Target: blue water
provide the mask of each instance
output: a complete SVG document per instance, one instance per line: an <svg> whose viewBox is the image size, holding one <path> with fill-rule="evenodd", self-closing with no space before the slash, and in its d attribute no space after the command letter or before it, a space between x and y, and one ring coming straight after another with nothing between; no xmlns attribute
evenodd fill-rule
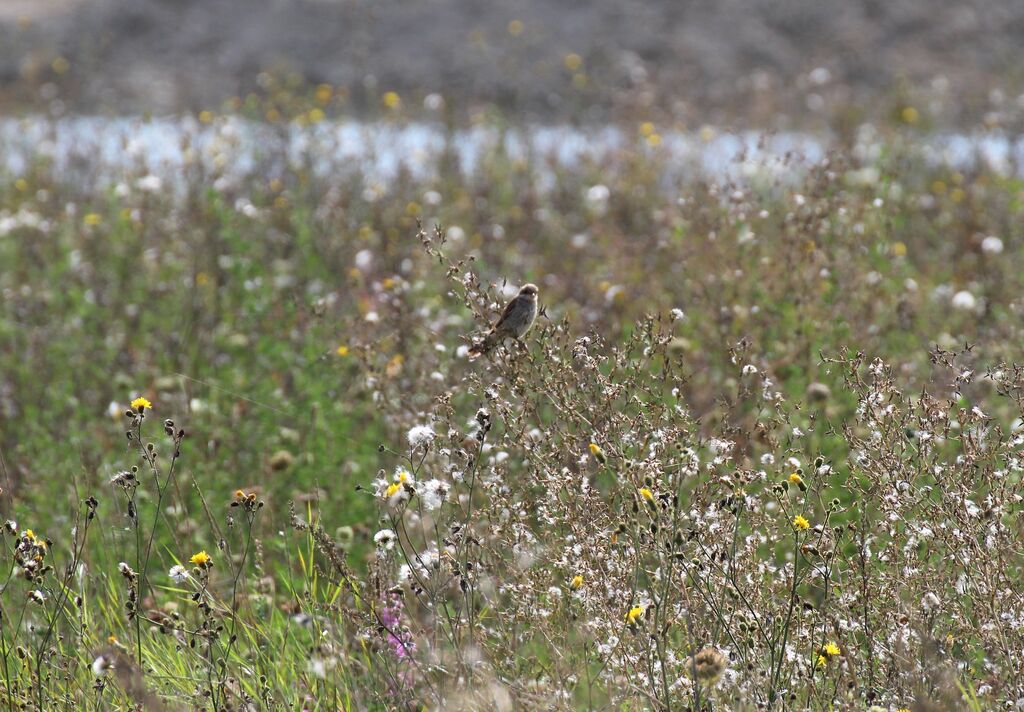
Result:
<svg viewBox="0 0 1024 712"><path fill-rule="evenodd" d="M664 131L660 145L653 149L639 135L613 127L536 126L500 131L490 126L448 131L435 124L343 121L326 121L312 126L272 125L224 116L205 126L189 116L151 119L77 116L52 120L41 118L0 118L0 170L8 178L24 173L33 162L45 157L70 178L115 180L126 171L147 172L174 180L190 162L227 178L257 171L272 173L303 165L320 175L358 172L366 180L387 183L403 169L418 177L428 177L437 166L437 158L447 150L467 173L500 148L511 161L531 158L543 177L552 181L556 168L611 165L638 152L659 155L667 174L701 174L708 177L736 180L765 175L782 176L823 160L833 142L827 137L801 133L718 132L707 128L699 132ZM1024 136L1009 136L995 131L970 134L932 134L912 142L896 137L925 163L967 169L983 164L1001 173L1024 175ZM862 129L852 153L866 167L891 146L892 136L881 137L869 126Z"/></svg>

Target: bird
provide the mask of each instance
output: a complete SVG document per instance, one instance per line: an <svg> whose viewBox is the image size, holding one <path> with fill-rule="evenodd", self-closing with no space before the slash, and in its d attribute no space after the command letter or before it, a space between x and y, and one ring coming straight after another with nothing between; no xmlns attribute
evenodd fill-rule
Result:
<svg viewBox="0 0 1024 712"><path fill-rule="evenodd" d="M473 345L469 352L469 358L472 359L488 352L507 338L513 338L519 341L523 338L534 324L538 311L538 287L530 282L521 287L517 295L508 302L500 317L481 341Z"/></svg>

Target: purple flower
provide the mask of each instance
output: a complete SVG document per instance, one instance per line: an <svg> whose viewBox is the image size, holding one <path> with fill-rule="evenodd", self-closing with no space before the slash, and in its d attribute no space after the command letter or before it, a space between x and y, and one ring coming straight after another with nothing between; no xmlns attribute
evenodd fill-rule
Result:
<svg viewBox="0 0 1024 712"><path fill-rule="evenodd" d="M387 598L379 612L380 619L385 631L385 638L393 654L397 660L402 661L410 659L416 648L411 632L402 623L401 618L403 607L400 597L392 595Z"/></svg>

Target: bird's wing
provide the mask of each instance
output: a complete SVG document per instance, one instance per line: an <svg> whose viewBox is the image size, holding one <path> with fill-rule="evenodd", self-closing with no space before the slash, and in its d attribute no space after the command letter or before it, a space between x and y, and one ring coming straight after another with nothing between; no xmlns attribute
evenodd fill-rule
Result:
<svg viewBox="0 0 1024 712"><path fill-rule="evenodd" d="M526 298L518 295L508 302L501 315L492 328L492 330L498 330L506 320L515 308L519 306L521 300Z"/></svg>

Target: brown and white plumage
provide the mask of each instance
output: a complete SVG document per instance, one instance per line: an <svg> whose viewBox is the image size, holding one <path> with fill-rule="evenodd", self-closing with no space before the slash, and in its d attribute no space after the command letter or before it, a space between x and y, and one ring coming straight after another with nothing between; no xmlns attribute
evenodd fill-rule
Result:
<svg viewBox="0 0 1024 712"><path fill-rule="evenodd" d="M471 359L488 352L508 337L520 340L529 331L535 320L538 312L537 301L538 289L536 285L529 283L521 287L517 295L507 304L498 320L484 338L470 349L469 354Z"/></svg>

